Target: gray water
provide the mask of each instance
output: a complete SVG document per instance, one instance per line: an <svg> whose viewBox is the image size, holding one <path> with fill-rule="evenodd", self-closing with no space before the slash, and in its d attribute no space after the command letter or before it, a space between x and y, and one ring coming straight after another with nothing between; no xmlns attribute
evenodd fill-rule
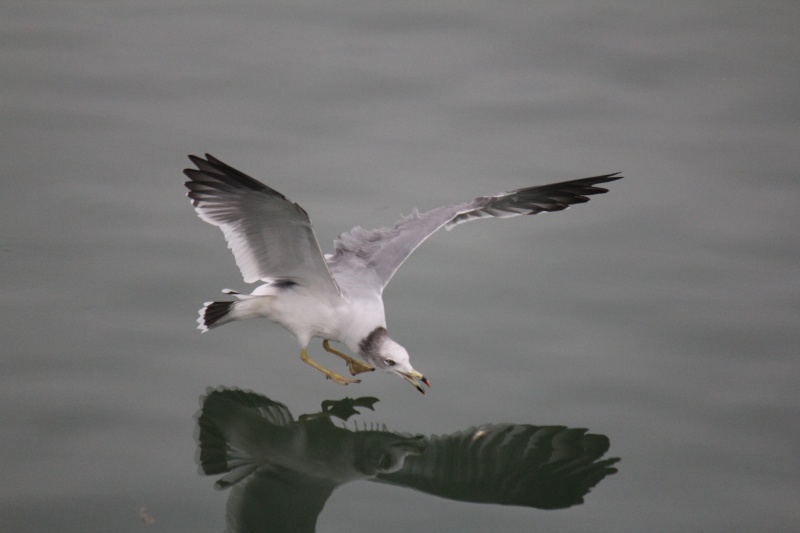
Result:
<svg viewBox="0 0 800 533"><path fill-rule="evenodd" d="M322 400L371 395L381 399L368 419L411 433L448 434L480 423L559 424L607 435L620 472L602 481L579 506L556 511L454 502L395 487L355 481L335 491L318 520L318 531L796 531L800 526L799 280L800 106L800 8L796 2L370 2L5 1L0 9L2 153L2 331L0 528L4 531L222 531L226 496L197 471L193 435L198 399L209 385L250 389L286 404L295 415L318 411ZM390 331L433 384L427 397L390 375L367 374L361 384L340 388L300 362L294 337L266 321L239 322L203 335L194 329L197 308L224 288L247 289L219 231L197 219L183 193L186 154L209 152L296 200L312 215L324 251L340 231L393 224L399 215L517 187L620 171L627 177L610 185L611 192L561 213L469 224L431 237L406 263L384 292ZM315 358L337 366L315 343Z"/></svg>

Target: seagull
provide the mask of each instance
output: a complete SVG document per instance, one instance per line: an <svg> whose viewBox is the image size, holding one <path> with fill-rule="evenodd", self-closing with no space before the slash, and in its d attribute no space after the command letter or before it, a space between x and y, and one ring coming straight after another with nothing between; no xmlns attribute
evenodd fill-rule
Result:
<svg viewBox="0 0 800 533"><path fill-rule="evenodd" d="M198 329L204 332L233 321L263 317L281 325L295 336L300 346L300 359L340 385L361 382L340 375L320 365L308 356L308 344L314 338L321 338L324 350L344 359L352 376L378 369L403 378L425 394L420 381L430 388L430 381L411 366L406 349L391 338L387 331L382 293L386 285L407 257L423 242L440 228L450 229L462 223L485 218L503 218L563 210L574 204L589 202L588 196L608 192L597 185L623 178L618 173L529 187L483 196L461 203L439 207L423 213L416 210L397 221L394 227L368 230L358 226L334 239L334 254L323 255L306 211L280 193L206 153L205 159L190 154L189 159L197 168L185 169L187 193L200 219L221 229L245 282L261 283L250 295L224 288L223 293L233 296L237 300L206 302L199 312ZM331 341L341 343L362 360L356 359L332 347Z"/></svg>
<svg viewBox="0 0 800 533"><path fill-rule="evenodd" d="M604 457L611 447L608 436L590 432L586 429L554 425L487 423L449 434L425 435L392 431L382 424L347 421L362 414L359 409L373 409L379 398L369 397L323 401L320 412L294 417L287 406L255 392L223 387L207 389L195 418L197 450L195 457L202 475L221 476L213 485L220 490L230 489L225 515L228 532L265 531L315 532L318 518L335 490L347 483L367 481L416 490L433 496L469 503L487 503L546 509L560 509L582 504L588 493L608 476L616 474L619 457Z"/></svg>

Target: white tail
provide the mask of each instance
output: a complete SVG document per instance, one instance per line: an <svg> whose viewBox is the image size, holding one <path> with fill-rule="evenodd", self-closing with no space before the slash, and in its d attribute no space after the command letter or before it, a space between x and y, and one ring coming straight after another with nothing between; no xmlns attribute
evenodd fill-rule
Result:
<svg viewBox="0 0 800 533"><path fill-rule="evenodd" d="M205 302L204 307L199 310L199 317L197 320L199 330L204 332L233 321L267 316L266 310L268 302L272 299L272 296L261 296L243 295L231 291L226 294L236 294L240 301L223 301Z"/></svg>

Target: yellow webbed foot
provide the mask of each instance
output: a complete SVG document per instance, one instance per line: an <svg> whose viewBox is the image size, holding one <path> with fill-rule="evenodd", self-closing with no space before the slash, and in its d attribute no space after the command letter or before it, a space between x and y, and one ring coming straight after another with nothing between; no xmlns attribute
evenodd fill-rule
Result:
<svg viewBox="0 0 800 533"><path fill-rule="evenodd" d="M351 383L359 383L362 381L358 379L352 379L339 375L334 372L330 371L329 372L325 372L326 378L333 381L338 384L343 385L347 385Z"/></svg>
<svg viewBox="0 0 800 533"><path fill-rule="evenodd" d="M300 354L301 360L323 373L327 379L331 380L340 385L347 385L351 383L360 383L360 380L354 380L340 375L328 369L323 367L314 361L309 357L305 348L302 348Z"/></svg>
<svg viewBox="0 0 800 533"><path fill-rule="evenodd" d="M374 368L368 364L357 360L331 347L327 338L322 343L325 350L336 355L346 361L349 370L351 375L355 376L361 373L374 371Z"/></svg>
<svg viewBox="0 0 800 533"><path fill-rule="evenodd" d="M361 373L375 371L374 367L356 360L352 359L346 363L352 376L355 376Z"/></svg>

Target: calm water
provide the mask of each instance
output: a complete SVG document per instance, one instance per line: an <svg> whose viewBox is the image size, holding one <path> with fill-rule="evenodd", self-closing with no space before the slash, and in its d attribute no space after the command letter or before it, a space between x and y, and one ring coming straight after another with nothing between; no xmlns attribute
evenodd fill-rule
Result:
<svg viewBox="0 0 800 533"><path fill-rule="evenodd" d="M796 2L614 2L591 8L582 2L244 2L7 2L0 6L3 230L0 257L4 279L0 392L4 483L0 492L0 528L4 531L222 531L228 494L196 470L195 416L207 387L243 388L282 403L295 415L319 412L321 401L367 396L381 399L358 420L413 434L448 435L482 424L566 426L605 436L619 472L601 480L580 505L558 510L459 502L392 485L355 481L337 488L319 515L317 531L796 531L800 526L799 278L800 109ZM337 387L300 362L293 336L266 322L238 323L201 336L194 328L195 310L225 287L246 289L219 231L196 218L182 190L186 154L206 151L261 179L310 211L324 250L341 230L390 224L401 214L527 185L621 171L627 178L611 185L610 193L563 213L471 224L432 237L403 267L385 292L390 330L433 384L427 397L389 375L369 375L358 386Z"/></svg>

